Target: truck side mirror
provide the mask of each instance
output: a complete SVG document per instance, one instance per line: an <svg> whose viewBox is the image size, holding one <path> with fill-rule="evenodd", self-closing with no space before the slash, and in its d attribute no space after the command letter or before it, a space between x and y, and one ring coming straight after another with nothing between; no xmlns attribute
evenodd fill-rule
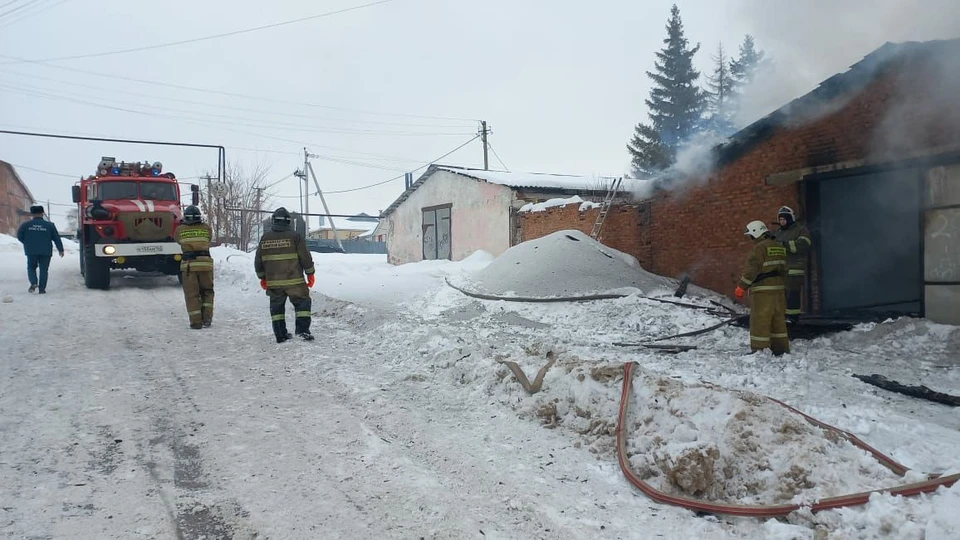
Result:
<svg viewBox="0 0 960 540"><path fill-rule="evenodd" d="M72 187L72 198L74 203L79 203L81 200L81 190L80 186L76 185L75 185L73 186Z"/></svg>
<svg viewBox="0 0 960 540"><path fill-rule="evenodd" d="M195 206L199 205L199 186L196 184L191 184L191 204Z"/></svg>

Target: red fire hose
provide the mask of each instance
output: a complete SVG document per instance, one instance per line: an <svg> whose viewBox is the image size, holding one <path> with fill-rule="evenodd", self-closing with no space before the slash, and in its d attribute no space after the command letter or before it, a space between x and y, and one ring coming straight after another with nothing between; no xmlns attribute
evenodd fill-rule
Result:
<svg viewBox="0 0 960 540"><path fill-rule="evenodd" d="M628 480L654 501L674 505L704 513L768 518L785 516L806 506L813 512L843 507L861 505L867 503L872 493L886 493L903 496L913 496L934 491L941 486L948 487L960 479L960 473L947 476L932 475L925 481L823 499L809 505L794 504L762 505L722 504L668 494L653 487L639 478L631 469L627 455L625 427L630 398L633 362L624 364L623 384L616 431L618 459L621 469ZM775 399L768 399L800 415L810 423L825 430L833 432L873 455L878 461L900 477L910 469L871 447L851 433L832 426L815 419Z"/></svg>

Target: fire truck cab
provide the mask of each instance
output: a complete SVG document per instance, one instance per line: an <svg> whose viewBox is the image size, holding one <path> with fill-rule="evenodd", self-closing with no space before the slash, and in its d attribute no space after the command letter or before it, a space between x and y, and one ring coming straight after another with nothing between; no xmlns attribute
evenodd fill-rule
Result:
<svg viewBox="0 0 960 540"><path fill-rule="evenodd" d="M80 180L73 188L73 200L78 206L78 225L77 238L81 248L80 267L87 288L109 289L110 275L112 269L134 269L140 271L151 271L180 276L179 268L182 251L175 239L175 231L182 218L181 199L179 185L173 173L164 173L160 162L118 162L112 157L103 157L98 165L96 174ZM197 204L199 200L198 186L191 184L192 204Z"/></svg>

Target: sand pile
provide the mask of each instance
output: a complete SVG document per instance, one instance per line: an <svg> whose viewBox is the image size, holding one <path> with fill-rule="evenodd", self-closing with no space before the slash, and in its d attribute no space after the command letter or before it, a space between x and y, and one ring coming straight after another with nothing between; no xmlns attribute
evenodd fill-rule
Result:
<svg viewBox="0 0 960 540"><path fill-rule="evenodd" d="M565 230L519 244L507 250L483 269L454 284L470 291L489 295L538 298L559 297L575 297L595 294L616 293L630 294L638 291L647 295L659 290L672 292L676 287L675 282L643 270L634 257L603 245L579 231Z"/></svg>

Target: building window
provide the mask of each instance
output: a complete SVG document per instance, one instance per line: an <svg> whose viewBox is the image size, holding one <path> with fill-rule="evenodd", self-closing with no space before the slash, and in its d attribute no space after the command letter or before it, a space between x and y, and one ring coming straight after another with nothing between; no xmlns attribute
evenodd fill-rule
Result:
<svg viewBox="0 0 960 540"><path fill-rule="evenodd" d="M422 251L424 260L451 259L451 204L422 209Z"/></svg>

